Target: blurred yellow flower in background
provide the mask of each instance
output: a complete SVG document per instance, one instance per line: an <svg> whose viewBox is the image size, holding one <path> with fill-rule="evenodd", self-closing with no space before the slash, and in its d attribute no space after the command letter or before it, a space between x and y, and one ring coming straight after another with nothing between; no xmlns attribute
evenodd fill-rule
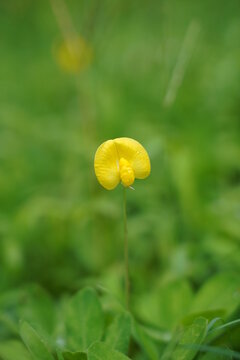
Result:
<svg viewBox="0 0 240 360"><path fill-rule="evenodd" d="M80 37L75 37L71 38L67 41L62 42L57 48L55 52L56 58L58 63L63 70L70 73L78 73L88 67L92 60L93 56L93 51L91 47L85 40L83 37L79 36Z"/></svg>
<svg viewBox="0 0 240 360"><path fill-rule="evenodd" d="M133 139L124 137L122 138L117 138L113 140L109 140L101 144L96 151L94 162L95 174L100 184L107 190L112 190L121 182L124 187L128 187L132 185L136 179L143 179L149 176L151 169L150 159L147 152L140 143Z"/></svg>

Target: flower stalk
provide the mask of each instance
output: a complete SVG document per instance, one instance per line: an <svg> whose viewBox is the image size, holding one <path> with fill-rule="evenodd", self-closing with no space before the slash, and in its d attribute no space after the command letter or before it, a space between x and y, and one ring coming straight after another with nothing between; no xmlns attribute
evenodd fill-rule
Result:
<svg viewBox="0 0 240 360"><path fill-rule="evenodd" d="M129 266L129 249L128 238L127 219L127 209L126 192L127 190L124 186L123 188L123 205L124 225L124 256L125 276L125 295L126 307L129 311L130 299L130 285Z"/></svg>

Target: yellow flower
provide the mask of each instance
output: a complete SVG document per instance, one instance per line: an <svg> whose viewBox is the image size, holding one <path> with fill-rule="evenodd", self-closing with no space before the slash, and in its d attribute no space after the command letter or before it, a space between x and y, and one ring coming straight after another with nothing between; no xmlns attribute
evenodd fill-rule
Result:
<svg viewBox="0 0 240 360"><path fill-rule="evenodd" d="M56 57L59 64L61 68L67 72L72 73L77 73L86 68L91 62L93 57L93 53L92 49L89 44L85 40L85 39L80 36L77 38L73 38L68 40L67 42L65 41L60 45L56 51Z"/></svg>
<svg viewBox="0 0 240 360"><path fill-rule="evenodd" d="M128 187L132 185L135 179L143 179L149 176L151 169L150 160L147 152L141 144L135 140L130 138L118 138L106 141L99 146L96 152L94 162L95 174L100 184L107 190L112 190L121 182L123 186Z"/></svg>

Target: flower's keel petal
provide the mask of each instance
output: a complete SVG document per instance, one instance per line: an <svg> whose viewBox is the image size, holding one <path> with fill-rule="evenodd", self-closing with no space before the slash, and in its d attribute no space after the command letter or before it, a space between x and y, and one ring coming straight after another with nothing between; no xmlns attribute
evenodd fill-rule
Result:
<svg viewBox="0 0 240 360"><path fill-rule="evenodd" d="M114 140L117 148L118 157L126 159L130 164L132 167L134 171L135 177L139 179L143 179L149 176L151 170L151 166L149 157L147 152L141 144L135 140L130 138L118 138Z"/></svg>

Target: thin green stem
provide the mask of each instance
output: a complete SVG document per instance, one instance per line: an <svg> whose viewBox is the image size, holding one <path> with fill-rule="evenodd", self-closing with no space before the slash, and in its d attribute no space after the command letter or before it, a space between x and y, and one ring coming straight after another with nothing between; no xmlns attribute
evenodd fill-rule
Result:
<svg viewBox="0 0 240 360"><path fill-rule="evenodd" d="M129 271L129 260L128 239L127 220L127 214L126 195L126 189L124 186L123 193L123 204L124 224L124 254L125 274L125 288L126 306L128 310L129 308L130 288Z"/></svg>

